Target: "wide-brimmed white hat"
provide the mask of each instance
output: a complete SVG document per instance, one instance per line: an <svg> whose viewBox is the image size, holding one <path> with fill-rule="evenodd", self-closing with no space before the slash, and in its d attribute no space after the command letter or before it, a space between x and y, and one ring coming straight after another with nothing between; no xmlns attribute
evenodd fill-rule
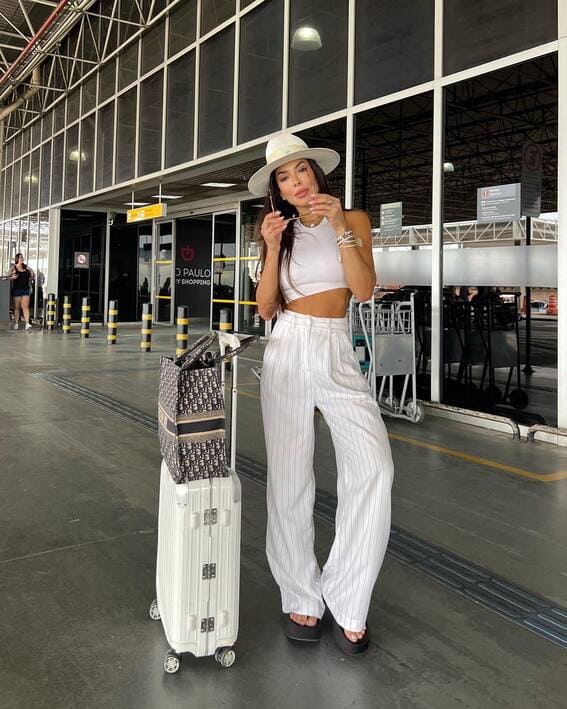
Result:
<svg viewBox="0 0 567 709"><path fill-rule="evenodd" d="M255 172L249 180L248 187L253 194L263 196L267 195L270 176L274 169L290 161L305 158L315 160L326 175L336 168L340 161L340 156L336 151L326 148L309 148L301 138L288 132L283 132L270 139L266 147L266 165Z"/></svg>

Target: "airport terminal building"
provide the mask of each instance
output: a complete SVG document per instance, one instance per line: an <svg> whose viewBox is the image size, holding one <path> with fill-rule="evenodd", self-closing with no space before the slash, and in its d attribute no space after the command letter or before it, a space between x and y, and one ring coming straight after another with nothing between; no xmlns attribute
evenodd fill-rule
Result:
<svg viewBox="0 0 567 709"><path fill-rule="evenodd" d="M374 248L380 286L421 288L425 294L423 398L442 402L447 378L448 292L491 287L517 297L518 318L532 310L546 317L545 326L558 327L558 349L547 346L542 367L558 368L557 393L538 413L545 422L567 426L567 332L560 315L566 313L567 217L566 115L558 108L567 101L567 9L559 0L449 0L418 0L391 3L373 0L71 0L67 2L33 2L24 15L17 2L5 2L1 16L2 108L0 271L5 274L18 251L39 275L33 303L36 320L43 316L47 293L71 297L76 319L82 297L90 296L92 320L105 320L109 300L119 300L121 322L139 322L144 303L152 303L155 324L173 324L177 304L188 304L191 317L218 323L220 308L229 309L237 331L264 334L255 303L257 252L253 227L262 202L247 192L247 179L262 163L266 139L284 128L297 133L311 145L332 147L342 155L341 165L331 176L332 189L348 207L367 209L375 227ZM489 202L495 212L480 213L479 190L504 186L517 196ZM158 217L127 222L126 210L154 206ZM385 204L398 214L397 226L381 224ZM529 176L530 159L537 166L530 188Z"/></svg>

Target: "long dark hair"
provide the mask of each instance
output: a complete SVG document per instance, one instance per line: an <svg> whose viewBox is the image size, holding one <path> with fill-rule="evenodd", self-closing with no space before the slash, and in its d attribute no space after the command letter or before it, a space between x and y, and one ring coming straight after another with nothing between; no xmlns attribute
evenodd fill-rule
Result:
<svg viewBox="0 0 567 709"><path fill-rule="evenodd" d="M268 247L261 234L261 227L265 216L273 211L280 211L284 218L290 218L297 215L295 208L281 196L276 177L276 169L270 175L268 191L263 207L258 217L256 225L256 240L261 246L260 261L257 268L257 274L262 271L267 257ZM287 271L288 280L291 284L289 272L295 238L294 227L295 221L288 223L282 234L278 265L278 275L283 262ZM311 159L306 160L312 169L316 180L319 193L330 194L330 187L326 176L318 163ZM283 305L284 301L283 296L280 291L279 305Z"/></svg>
<svg viewBox="0 0 567 709"><path fill-rule="evenodd" d="M22 259L22 265L25 271L26 268L27 270L27 264L25 264L24 259L24 257L22 253L17 253L15 256L14 267L16 267L18 263L20 256Z"/></svg>

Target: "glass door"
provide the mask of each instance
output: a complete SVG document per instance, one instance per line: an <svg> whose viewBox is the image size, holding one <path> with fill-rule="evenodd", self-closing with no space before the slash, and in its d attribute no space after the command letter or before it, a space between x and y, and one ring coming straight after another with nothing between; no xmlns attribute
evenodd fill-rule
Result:
<svg viewBox="0 0 567 709"><path fill-rule="evenodd" d="M157 222L155 227L154 244L154 300L153 309L154 323L172 324L174 315L172 306L174 275L173 261L174 221Z"/></svg>
<svg viewBox="0 0 567 709"><path fill-rule="evenodd" d="M211 329L220 329L221 313L231 325L230 330L235 329L236 302L235 283L237 255L236 244L236 212L214 213L213 218L213 237L212 262L213 260L211 315Z"/></svg>

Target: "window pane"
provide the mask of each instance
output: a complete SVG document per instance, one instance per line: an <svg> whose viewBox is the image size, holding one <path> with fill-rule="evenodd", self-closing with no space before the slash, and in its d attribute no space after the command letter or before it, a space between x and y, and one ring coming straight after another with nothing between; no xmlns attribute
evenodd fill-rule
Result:
<svg viewBox="0 0 567 709"><path fill-rule="evenodd" d="M235 0L209 0L201 3L201 36L203 36L223 22L235 14Z"/></svg>
<svg viewBox="0 0 567 709"><path fill-rule="evenodd" d="M53 110L53 131L54 133L58 131L64 127L65 109L65 102L63 99Z"/></svg>
<svg viewBox="0 0 567 709"><path fill-rule="evenodd" d="M78 89L69 94L67 102L67 126L79 118L79 103L80 93Z"/></svg>
<svg viewBox="0 0 567 709"><path fill-rule="evenodd" d="M36 149L32 154L31 160L30 177L30 205L29 207L30 211L35 211L38 207L39 183L39 178L40 156L39 149Z"/></svg>
<svg viewBox="0 0 567 709"><path fill-rule="evenodd" d="M12 216L18 216L20 208L20 196L21 174L21 159L15 163L14 168L13 174L12 197Z"/></svg>
<svg viewBox="0 0 567 709"><path fill-rule="evenodd" d="M31 130L27 129L22 133L22 153L21 151L22 156L29 151L30 147L30 131Z"/></svg>
<svg viewBox="0 0 567 709"><path fill-rule="evenodd" d="M69 199L75 197L77 193L77 175L79 154L78 145L78 125L75 125L67 130L65 181L65 199Z"/></svg>
<svg viewBox="0 0 567 709"><path fill-rule="evenodd" d="M188 161L193 159L194 101L195 55L193 50L170 65L168 72L167 107L166 136L166 167Z"/></svg>
<svg viewBox="0 0 567 709"><path fill-rule="evenodd" d="M185 0L170 15L169 28L169 56L172 56L194 42L196 37L196 0Z"/></svg>
<svg viewBox="0 0 567 709"><path fill-rule="evenodd" d="M444 73L448 74L545 43L557 39L557 0L477 0L473 3L468 0L445 0L444 5Z"/></svg>
<svg viewBox="0 0 567 709"><path fill-rule="evenodd" d="M346 103L346 91L348 12L348 0L291 0L290 29L289 96L289 123L294 124L315 118L345 107Z"/></svg>
<svg viewBox="0 0 567 709"><path fill-rule="evenodd" d="M111 185L113 181L113 146L114 124L114 101L99 110L98 115L97 146L96 188L98 189Z"/></svg>
<svg viewBox="0 0 567 709"><path fill-rule="evenodd" d="M21 183L20 200L19 215L28 212L29 186L30 178L30 156L28 155L22 159L21 168Z"/></svg>
<svg viewBox="0 0 567 709"><path fill-rule="evenodd" d="M50 202L51 165L51 140L42 146L41 165L41 176L40 199L40 207L43 208L48 206Z"/></svg>
<svg viewBox="0 0 567 709"><path fill-rule="evenodd" d="M232 144L232 116L233 86L234 44L234 26L209 39L202 47L201 58L199 103L199 155L215 152L228 147Z"/></svg>
<svg viewBox="0 0 567 709"><path fill-rule="evenodd" d="M93 114L82 120L81 129L80 168L79 194L83 194L91 192L93 188L94 154L95 126L95 116Z"/></svg>
<svg viewBox="0 0 567 709"><path fill-rule="evenodd" d="M140 126L138 175L146 174L157 171L161 168L161 155L163 104L163 72L159 71L141 84L140 103Z"/></svg>
<svg viewBox="0 0 567 709"><path fill-rule="evenodd" d="M53 111L50 111L44 115L43 121L42 138L44 140L47 138L51 137L52 133L53 123Z"/></svg>
<svg viewBox="0 0 567 709"><path fill-rule="evenodd" d="M117 183L134 177L135 159L136 106L136 87L124 94L118 98L117 152L117 163L116 167Z"/></svg>
<svg viewBox="0 0 567 709"><path fill-rule="evenodd" d="M103 66L99 74L99 104L111 96L115 93L115 84L116 60L112 60L112 61Z"/></svg>
<svg viewBox="0 0 567 709"><path fill-rule="evenodd" d="M32 148L36 148L40 144L41 140L41 120L37 120L31 127L32 135Z"/></svg>
<svg viewBox="0 0 567 709"><path fill-rule="evenodd" d="M243 9L254 2L256 0L240 0L240 8Z"/></svg>
<svg viewBox="0 0 567 709"><path fill-rule="evenodd" d="M240 52L238 139L240 143L274 131L281 127L282 66L283 38L283 0L271 0L243 17L241 21ZM262 110L257 109L262 105Z"/></svg>
<svg viewBox="0 0 567 709"><path fill-rule="evenodd" d="M7 167L6 185L5 189L4 210L4 218L12 216L11 200L12 190L12 182L13 166Z"/></svg>
<svg viewBox="0 0 567 709"><path fill-rule="evenodd" d="M413 86L433 79L434 9L434 0L399 0L395 3L385 0L358 0L356 4L356 51L355 74L355 102L359 103Z"/></svg>
<svg viewBox="0 0 567 709"><path fill-rule="evenodd" d="M53 153L52 176L52 185L51 202L53 203L60 202L62 198L62 185L63 163L64 156L63 152L64 146L63 142L64 138L62 134L60 134L53 139Z"/></svg>
<svg viewBox="0 0 567 709"><path fill-rule="evenodd" d="M119 64L119 75L118 79L119 85L119 91L129 85L137 79L138 71L138 42L134 42L120 55Z"/></svg>
<svg viewBox="0 0 567 709"><path fill-rule="evenodd" d="M95 72L84 84L82 90L82 114L87 113L95 107L96 103L96 86L97 76Z"/></svg>
<svg viewBox="0 0 567 709"><path fill-rule="evenodd" d="M142 75L143 75L164 61L165 43L165 23L163 20L142 36Z"/></svg>

